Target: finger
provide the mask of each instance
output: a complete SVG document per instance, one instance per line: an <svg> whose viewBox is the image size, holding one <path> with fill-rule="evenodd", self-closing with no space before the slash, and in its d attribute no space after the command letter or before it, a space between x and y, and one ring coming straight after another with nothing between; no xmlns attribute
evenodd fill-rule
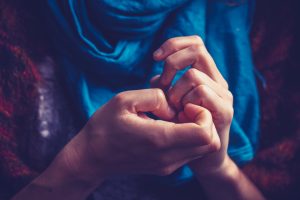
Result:
<svg viewBox="0 0 300 200"><path fill-rule="evenodd" d="M190 121L183 111L182 111L178 113L178 117L177 117L179 122L182 123L186 123L190 122Z"/></svg>
<svg viewBox="0 0 300 200"><path fill-rule="evenodd" d="M220 84L225 88L228 89L228 85L227 83L219 71L214 61L206 49L204 45L197 44L197 45L190 46L186 48L176 52L172 54L165 59L165 65L160 81L162 85L166 86L170 85L176 74L177 70L181 70L189 66L191 66L196 69L203 72L209 76L213 80Z"/></svg>
<svg viewBox="0 0 300 200"><path fill-rule="evenodd" d="M197 159L201 158L219 150L221 145L219 136L218 135L214 129L215 133L212 135L215 136L212 140L210 144L196 147L190 148L188 148L180 150L180 155L177 151L178 159L177 159L178 161L174 164L177 165L181 165L181 166L194 160Z"/></svg>
<svg viewBox="0 0 300 200"><path fill-rule="evenodd" d="M153 77L152 77L150 81L150 87L153 88L160 88L159 82L160 76L161 75L157 75Z"/></svg>
<svg viewBox="0 0 300 200"><path fill-rule="evenodd" d="M216 94L216 92L206 85L199 85L188 93L184 97L182 101L183 105L193 104L200 105L205 108L209 110L212 114L213 120L218 130L222 128L225 124L226 125L230 124L233 114L233 109L231 104L223 100L220 96Z"/></svg>
<svg viewBox="0 0 300 200"><path fill-rule="evenodd" d="M164 175L168 175L172 173L184 165L196 159L198 159L206 155L215 151L211 146L212 145L203 145L205 146L201 146L192 148L176 149L172 149L156 155L160 156L160 158L156 164L153 168L160 169L161 172L158 174Z"/></svg>
<svg viewBox="0 0 300 200"><path fill-rule="evenodd" d="M194 48L190 48L192 47L198 43L203 44L202 39L196 36L189 36L191 37L186 37L187 42L184 42L184 37L180 38L173 38L169 40L170 41L174 39L173 43L167 41L164 45L163 43L162 47L166 53L164 55L165 63L163 71L160 79L160 83L164 88L168 88L171 84L176 74L177 70L181 70L195 63L198 55L194 52ZM174 49L178 49L178 51L174 51ZM191 46L186 46L186 44L188 44ZM181 48L184 47L186 48Z"/></svg>
<svg viewBox="0 0 300 200"><path fill-rule="evenodd" d="M201 43L203 43L202 39L198 36L196 35L192 35L194 36L188 36L176 37L169 39L161 45L159 49L158 49L153 53L153 57L156 61L160 61L165 59L170 55L178 51L194 44Z"/></svg>
<svg viewBox="0 0 300 200"><path fill-rule="evenodd" d="M130 91L124 92L117 95L114 99L121 105L126 106L126 107L128 111L136 114L140 112L151 112L158 117L162 119L169 120L175 117L175 112L169 105L166 99L164 92L160 89L154 88L156 89L149 89Z"/></svg>
<svg viewBox="0 0 300 200"><path fill-rule="evenodd" d="M159 83L160 87L164 89L162 90L168 90L166 89L170 88L171 84L172 84L172 80L173 80L177 72L177 69L173 68L173 66L165 64L164 68L163 69L162 75L160 76Z"/></svg>
<svg viewBox="0 0 300 200"><path fill-rule="evenodd" d="M189 120L199 125L199 126L203 126L211 128L213 123L212 122L212 116L210 112L205 108L204 107L189 103L184 106L184 111L185 115L189 118Z"/></svg>
<svg viewBox="0 0 300 200"><path fill-rule="evenodd" d="M162 133L169 143L170 144L178 147L182 146L183 147L189 147L209 144L211 142L212 134L211 129L213 124L212 119L210 112L206 109L195 105L189 104L184 108L184 113L191 123L174 124L170 126L165 129L165 133L166 134ZM196 114L196 116L193 116L194 111Z"/></svg>
<svg viewBox="0 0 300 200"><path fill-rule="evenodd" d="M181 114L187 120L196 122L202 126L206 126L207 124L211 124L211 135L210 141L206 144L195 146L188 146L190 147L185 146L181 148L176 148L166 150L165 154L167 154L165 158L167 164L171 170L177 169L179 167L196 159L200 158L218 150L221 148L221 143L216 128L213 123L211 123L211 116L209 113L209 111L204 108L191 104L187 104L183 113L182 111ZM207 129L209 133L209 129Z"/></svg>
<svg viewBox="0 0 300 200"><path fill-rule="evenodd" d="M165 59L165 63L164 67L160 80L160 84L166 87L170 86L172 81L174 78L178 70L181 70L195 63L197 58L196 56L198 56L196 54L191 47L187 47L187 48L181 50L174 53L170 55Z"/></svg>
<svg viewBox="0 0 300 200"><path fill-rule="evenodd" d="M201 127L205 127L203 128L206 129L207 132L211 131L210 134L211 143L209 143L215 147L220 148L220 139L217 132L216 128L213 122L212 121L212 114L206 108L193 104L189 103L185 105L184 110L185 116L190 120L197 124Z"/></svg>
<svg viewBox="0 0 300 200"><path fill-rule="evenodd" d="M192 65L192 67L197 69L203 72L208 75L211 79L222 85L225 89L228 89L228 85L226 81L218 69L213 59L207 50L205 46L206 45L196 45L191 47L190 47L195 53L197 58L195 62Z"/></svg>
<svg viewBox="0 0 300 200"><path fill-rule="evenodd" d="M193 147L174 148L166 151L165 154L166 154L165 158L167 165L173 165L173 168L179 167L196 159L198 159L208 155L209 154L218 151L221 147L220 137L219 137L215 126L213 124L212 131L212 137L210 143L205 145L201 145Z"/></svg>
<svg viewBox="0 0 300 200"><path fill-rule="evenodd" d="M220 142L219 138L217 134L215 134L213 135L217 137L216 138L212 138L211 143L206 145L199 146L188 148L177 149L172 152L174 155L175 156L177 150L177 152L178 158L176 159L180 162L189 162L195 159L197 159L215 151L219 149L220 147ZM179 152L180 150L180 153L178 153Z"/></svg>
<svg viewBox="0 0 300 200"><path fill-rule="evenodd" d="M132 116L132 123L130 123L137 132L143 132L146 137L150 137L149 140L154 141L155 145L158 149L181 148L188 148L197 146L202 145L206 145L210 143L211 135L202 127L194 123L184 123L178 124L171 122L166 121L149 119L147 120L140 118L136 116Z"/></svg>
<svg viewBox="0 0 300 200"><path fill-rule="evenodd" d="M150 81L150 87L153 88L159 88L163 90L164 92L167 91L168 87L169 88L168 84L167 86L162 85L160 81L160 79L161 75L157 75L153 77L152 77Z"/></svg>
<svg viewBox="0 0 300 200"><path fill-rule="evenodd" d="M172 105L173 105L177 108L179 108L182 106L181 103L182 98L191 90L199 85L207 85L211 88L221 97L229 101L232 99L228 95L228 91L214 81L204 73L199 71L199 70L192 68L191 68L182 76L168 92L168 99Z"/></svg>

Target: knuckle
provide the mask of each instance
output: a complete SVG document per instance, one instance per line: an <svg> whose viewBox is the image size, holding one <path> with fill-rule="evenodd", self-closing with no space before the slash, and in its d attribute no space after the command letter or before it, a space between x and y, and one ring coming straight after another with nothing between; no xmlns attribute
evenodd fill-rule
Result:
<svg viewBox="0 0 300 200"><path fill-rule="evenodd" d="M197 45L194 47L196 54L196 62L201 62L201 58L202 58L204 54L203 55L203 50L204 46Z"/></svg>
<svg viewBox="0 0 300 200"><path fill-rule="evenodd" d="M199 44L195 44L190 47L193 52L196 52L196 55L197 57L202 55L203 49L204 46Z"/></svg>
<svg viewBox="0 0 300 200"><path fill-rule="evenodd" d="M176 68L176 64L171 56L170 56L166 58L165 62L165 66L167 67Z"/></svg>
<svg viewBox="0 0 300 200"><path fill-rule="evenodd" d="M219 151L221 147L221 144L219 140L213 140L209 145L211 151L214 152Z"/></svg>
<svg viewBox="0 0 300 200"><path fill-rule="evenodd" d="M204 43L201 37L197 35L193 35L192 37L194 41L195 40L197 44L202 46L203 44L204 46Z"/></svg>
<svg viewBox="0 0 300 200"><path fill-rule="evenodd" d="M229 89L229 85L227 81L225 79L224 82L224 88L228 90Z"/></svg>
<svg viewBox="0 0 300 200"><path fill-rule="evenodd" d="M173 38L169 39L166 41L164 46L169 50L173 51L177 51L179 49L175 46L178 46L176 45L177 43L177 39L176 38Z"/></svg>
<svg viewBox="0 0 300 200"><path fill-rule="evenodd" d="M207 55L206 49L204 45L197 44L192 46L191 46L193 53L195 57L195 63L202 63L203 61L203 57L206 57Z"/></svg>
<svg viewBox="0 0 300 200"><path fill-rule="evenodd" d="M115 96L114 95L113 102L118 106L122 106L127 100L127 94L126 92L122 92L120 93Z"/></svg>
<svg viewBox="0 0 300 200"><path fill-rule="evenodd" d="M229 100L232 105L234 98L232 93L228 90L227 93L228 100Z"/></svg>
<svg viewBox="0 0 300 200"><path fill-rule="evenodd" d="M226 125L231 124L233 118L234 112L234 110L232 106L228 106L224 107L222 112L220 113L219 120L219 125L223 125L222 126Z"/></svg>
<svg viewBox="0 0 300 200"><path fill-rule="evenodd" d="M226 119L227 122L231 122L234 115L234 110L232 106L228 106L226 109L225 119L226 117L227 121Z"/></svg>
<svg viewBox="0 0 300 200"><path fill-rule="evenodd" d="M197 69L193 68L189 69L184 75L184 78L188 80L192 80L196 79L197 75L198 77L199 71Z"/></svg>
<svg viewBox="0 0 300 200"><path fill-rule="evenodd" d="M206 85L203 84L198 86L197 87L195 90L195 92L198 97L202 97L209 92L209 87ZM207 110L203 112L209 112Z"/></svg>

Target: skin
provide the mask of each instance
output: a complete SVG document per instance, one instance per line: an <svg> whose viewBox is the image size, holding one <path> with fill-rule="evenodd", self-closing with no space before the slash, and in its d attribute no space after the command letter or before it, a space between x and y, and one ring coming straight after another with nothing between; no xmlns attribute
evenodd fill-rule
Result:
<svg viewBox="0 0 300 200"><path fill-rule="evenodd" d="M180 123L194 122L201 126L207 123L212 123L211 133L217 133L221 142L221 148L214 152L206 155L189 163L190 166L209 199L254 199L259 200L264 198L257 188L252 184L229 157L227 153L230 126L233 116L233 96L228 89L228 85L226 81L218 70L214 61L208 52L201 38L197 36L190 36L186 37L179 37L170 39L163 44L153 55L154 59L158 61L165 61L165 65L164 70L161 76L157 76L152 79L152 85L163 89L167 93L169 103L174 106L178 112L177 119ZM170 87L172 81L177 71L185 68L190 65L192 67L176 82L174 86Z"/></svg>
<svg viewBox="0 0 300 200"><path fill-rule="evenodd" d="M119 94L106 104L100 108L96 112L81 131L73 138L57 156L50 166L42 174L16 195L13 199L84 199L108 177L125 174L144 174L169 175L184 164L189 164L207 195L209 199L264 199L260 193L231 160L227 154L229 130L233 114L232 104L233 98L228 89L228 85L218 70L213 60L207 51L201 39L195 36L173 38L165 42L154 54L154 60L166 62L162 75L152 78L152 85L156 88L142 90L128 91ZM171 82L177 70L180 70L192 64L192 69L188 70L185 74L174 86L170 87ZM151 112L162 120L154 120L147 117L146 112Z"/></svg>

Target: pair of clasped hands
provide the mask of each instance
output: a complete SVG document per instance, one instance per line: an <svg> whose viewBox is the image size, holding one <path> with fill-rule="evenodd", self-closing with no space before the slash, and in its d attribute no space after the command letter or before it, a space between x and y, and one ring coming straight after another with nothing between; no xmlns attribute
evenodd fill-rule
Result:
<svg viewBox="0 0 300 200"><path fill-rule="evenodd" d="M197 174L204 175L211 174L221 168L227 157L227 150L230 125L233 117L233 96L228 89L228 85L218 70L213 60L200 37L196 36L170 38L157 50L153 54L154 60L165 62L163 73L159 76L155 76L151 81L153 88L140 90L128 91L118 94L106 104L100 108L96 112L77 136L79 138L72 141L74 147L69 153L66 160L71 169L83 179L91 181L103 180L111 176L127 174L143 174L166 175L170 174L183 165L188 164ZM176 72L189 66L193 66L172 86L171 84ZM150 112L157 116L160 120L155 120L146 116Z"/></svg>

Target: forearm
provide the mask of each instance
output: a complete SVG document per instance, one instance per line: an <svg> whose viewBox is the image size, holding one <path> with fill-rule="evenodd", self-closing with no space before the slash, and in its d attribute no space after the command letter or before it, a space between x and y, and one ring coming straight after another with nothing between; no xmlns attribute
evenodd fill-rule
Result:
<svg viewBox="0 0 300 200"><path fill-rule="evenodd" d="M264 198L260 192L255 186L243 173L228 156L222 167L210 174L203 174L200 172L195 171L198 180L205 192L207 197L212 200L224 199L237 200L263 200Z"/></svg>
<svg viewBox="0 0 300 200"><path fill-rule="evenodd" d="M102 180L99 179L90 181L84 178L85 174L86 173L75 170L82 170L82 165L74 170L70 170L70 165L76 164L86 161L79 156L73 156L72 161L69 158L73 151L72 147L76 142L76 140L73 140L60 152L51 164L40 176L35 179L18 193L14 196L13 200L26 199L37 200L44 199L42 200L65 199L82 200L87 198L87 197L95 188L101 184Z"/></svg>

